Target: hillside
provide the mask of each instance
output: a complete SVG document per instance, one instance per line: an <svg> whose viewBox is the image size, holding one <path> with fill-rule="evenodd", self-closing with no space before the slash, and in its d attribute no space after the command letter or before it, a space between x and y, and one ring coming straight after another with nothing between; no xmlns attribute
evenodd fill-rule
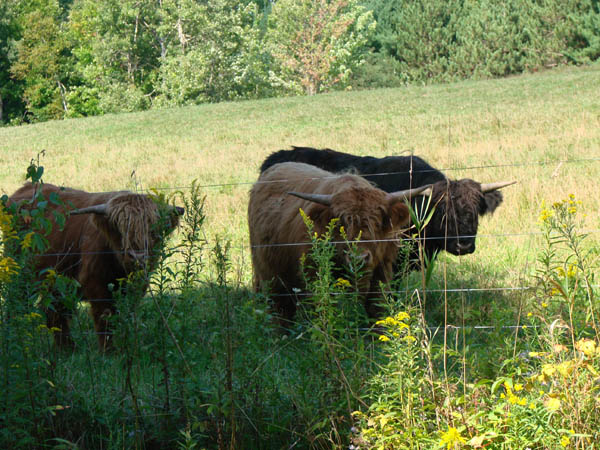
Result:
<svg viewBox="0 0 600 450"><path fill-rule="evenodd" d="M522 233L534 230L541 201L551 202L572 193L584 202L590 212L599 210L598 198L589 194L597 191L599 162L591 159L600 157L600 66L562 69L498 80L468 82L422 87L412 87L227 103L51 122L27 126L0 128L0 189L9 194L21 183L26 165L40 150L47 150L42 162L46 170L46 181L91 190L104 190L162 188L169 192L176 189L186 190L195 179L207 195L209 228L214 233L224 233L240 243L246 236L246 196L264 158L273 151L293 145L328 147L356 154L380 156L414 152L455 178L468 177L481 181L514 179L520 182L505 192L505 203L493 217L482 224L481 235ZM597 227L596 214L588 214L590 228ZM566 163L560 161L586 159L586 161Z"/></svg>

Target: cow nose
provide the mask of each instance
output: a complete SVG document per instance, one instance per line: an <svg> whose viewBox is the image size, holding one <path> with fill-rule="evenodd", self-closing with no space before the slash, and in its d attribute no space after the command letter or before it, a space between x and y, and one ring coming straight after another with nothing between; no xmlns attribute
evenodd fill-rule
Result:
<svg viewBox="0 0 600 450"><path fill-rule="evenodd" d="M457 245L457 249L459 254L466 254L473 253L475 249L475 245L474 242L458 242Z"/></svg>
<svg viewBox="0 0 600 450"><path fill-rule="evenodd" d="M128 254L131 258L137 262L142 263L146 260L148 256L146 252L142 251L129 250Z"/></svg>
<svg viewBox="0 0 600 450"><path fill-rule="evenodd" d="M373 257L371 251L367 250L366 250L359 255L360 259L364 262L364 266L362 267L371 267L373 259Z"/></svg>

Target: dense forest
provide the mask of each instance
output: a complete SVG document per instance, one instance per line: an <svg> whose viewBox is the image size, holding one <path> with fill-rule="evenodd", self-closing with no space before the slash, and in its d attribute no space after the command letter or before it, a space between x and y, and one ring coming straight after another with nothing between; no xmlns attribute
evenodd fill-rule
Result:
<svg viewBox="0 0 600 450"><path fill-rule="evenodd" d="M592 0L322 0L0 0L0 124L14 124L218 101L317 93L335 89L386 87L412 83L442 82L460 79L496 77L568 64L584 64L600 57L600 1Z"/></svg>

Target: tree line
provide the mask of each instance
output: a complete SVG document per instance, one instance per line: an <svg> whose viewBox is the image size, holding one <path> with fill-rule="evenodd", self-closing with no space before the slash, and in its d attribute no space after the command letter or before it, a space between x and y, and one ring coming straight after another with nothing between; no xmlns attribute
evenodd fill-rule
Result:
<svg viewBox="0 0 600 450"><path fill-rule="evenodd" d="M498 77L565 64L584 64L600 57L600 0L346 0L0 0L0 124L14 124L199 103L317 93L334 89L400 86L409 83L442 82L468 78Z"/></svg>

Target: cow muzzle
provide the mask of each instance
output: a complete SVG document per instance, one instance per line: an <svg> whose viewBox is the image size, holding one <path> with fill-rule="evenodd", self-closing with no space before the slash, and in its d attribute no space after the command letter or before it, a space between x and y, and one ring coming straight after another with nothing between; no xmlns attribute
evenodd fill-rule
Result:
<svg viewBox="0 0 600 450"><path fill-rule="evenodd" d="M474 240L472 241L458 241L455 246L455 250L454 254L459 255L472 254L475 250L475 242Z"/></svg>
<svg viewBox="0 0 600 450"><path fill-rule="evenodd" d="M138 264L145 264L148 259L149 259L149 255L148 252L144 251L140 251L132 250L131 249L127 251L127 255L134 261Z"/></svg>
<svg viewBox="0 0 600 450"><path fill-rule="evenodd" d="M365 250L357 254L347 254L345 258L347 266L349 267L361 269L371 269L373 262L373 256L371 250Z"/></svg>

